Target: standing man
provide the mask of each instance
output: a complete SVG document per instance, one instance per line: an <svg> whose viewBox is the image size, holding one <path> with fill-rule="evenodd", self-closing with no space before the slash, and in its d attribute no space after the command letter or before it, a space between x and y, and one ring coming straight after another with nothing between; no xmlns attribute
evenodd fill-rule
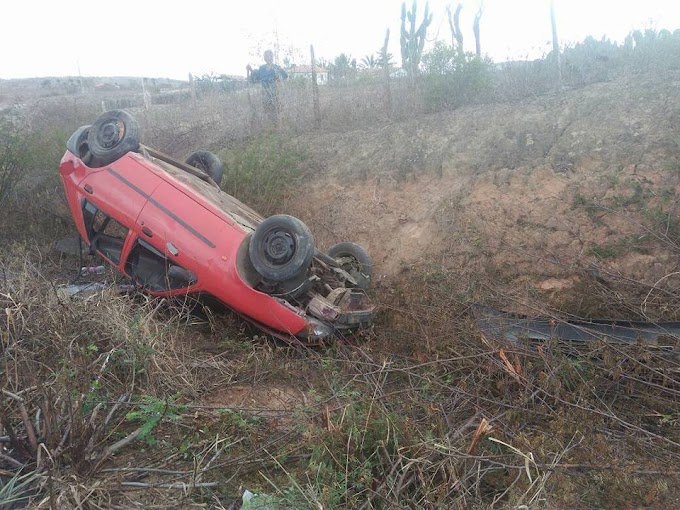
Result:
<svg viewBox="0 0 680 510"><path fill-rule="evenodd" d="M261 82L263 91L263 105L265 112L272 122L273 126L278 126L278 122L280 107L277 86L277 82L287 79L288 75L284 69L273 63L273 52L270 50L265 50L263 57L266 63L262 65L256 70L253 70L251 66L246 65L248 81L252 83Z"/></svg>

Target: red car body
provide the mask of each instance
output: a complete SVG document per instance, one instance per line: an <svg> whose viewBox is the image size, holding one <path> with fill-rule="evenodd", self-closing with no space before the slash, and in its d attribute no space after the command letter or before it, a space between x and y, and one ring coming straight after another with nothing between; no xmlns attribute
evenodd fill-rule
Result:
<svg viewBox="0 0 680 510"><path fill-rule="evenodd" d="M98 167L87 166L71 145L60 162L60 173L71 213L80 236L90 248L151 295L171 297L208 293L264 330L281 338L315 341L342 331L350 331L369 324L374 310L362 292L351 289L343 303L327 301L323 296L310 291L305 298L289 299L258 290L258 277L246 255L249 238L263 220L259 214L196 174L196 170L143 146L136 152L128 152L114 162ZM312 266L329 267L315 256Z"/></svg>

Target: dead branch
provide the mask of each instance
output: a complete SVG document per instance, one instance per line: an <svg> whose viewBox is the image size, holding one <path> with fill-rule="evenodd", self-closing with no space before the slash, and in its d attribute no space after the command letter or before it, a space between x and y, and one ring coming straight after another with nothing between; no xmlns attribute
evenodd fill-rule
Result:
<svg viewBox="0 0 680 510"><path fill-rule="evenodd" d="M193 484L190 484L182 482L178 482L166 484L152 484L140 482L126 482L124 481L119 484L123 487L138 488L160 489L158 488L167 489L177 489L185 491L195 488L210 488L219 486L219 482L205 482Z"/></svg>
<svg viewBox="0 0 680 510"><path fill-rule="evenodd" d="M123 448L131 443L138 438L144 429L144 426L141 426L124 438L120 440L106 448L97 461L93 468L93 471L96 471L101 465L104 462L112 455L119 450Z"/></svg>
<svg viewBox="0 0 680 510"><path fill-rule="evenodd" d="M13 465L13 466L18 468L21 469L25 467L25 464L23 464L15 459L7 455L0 453L0 460L2 460Z"/></svg>

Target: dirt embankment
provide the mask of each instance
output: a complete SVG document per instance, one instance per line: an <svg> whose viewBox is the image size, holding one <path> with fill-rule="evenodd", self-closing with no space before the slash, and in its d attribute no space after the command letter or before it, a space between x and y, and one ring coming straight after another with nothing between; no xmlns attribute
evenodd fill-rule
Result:
<svg viewBox="0 0 680 510"><path fill-rule="evenodd" d="M318 135L300 141L321 169L302 196L286 207L313 227L319 247L326 248L337 239L350 239L365 245L376 260L378 277L390 279L413 265L457 273L455 292L468 293L474 282L485 281L518 298L536 296L568 307L589 277L612 274L650 287L676 269L675 211L680 193L680 73L662 81L646 81L639 77L596 85L513 104L485 105L422 117L374 130ZM680 284L680 279L664 278L664 285Z"/></svg>

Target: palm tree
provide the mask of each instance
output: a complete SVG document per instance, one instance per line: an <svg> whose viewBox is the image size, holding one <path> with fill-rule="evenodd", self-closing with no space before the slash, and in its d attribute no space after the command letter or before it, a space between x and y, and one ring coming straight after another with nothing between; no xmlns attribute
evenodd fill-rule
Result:
<svg viewBox="0 0 680 510"><path fill-rule="evenodd" d="M364 57L361 61L361 67L364 69L374 69L378 67L378 63L379 57L377 60L374 55L370 54Z"/></svg>

